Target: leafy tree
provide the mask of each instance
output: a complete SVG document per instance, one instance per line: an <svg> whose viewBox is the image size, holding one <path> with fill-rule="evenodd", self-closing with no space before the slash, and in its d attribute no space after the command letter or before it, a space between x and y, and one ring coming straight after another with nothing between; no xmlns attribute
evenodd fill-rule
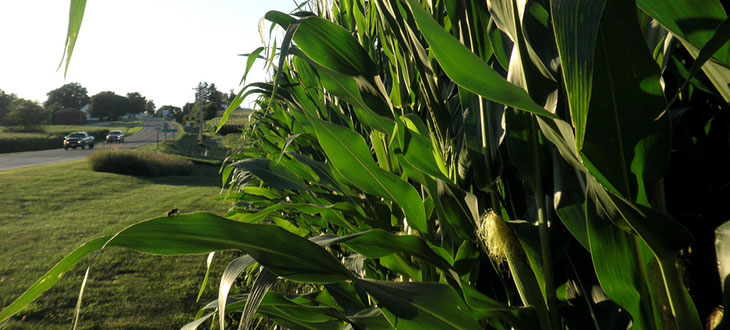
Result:
<svg viewBox="0 0 730 330"><path fill-rule="evenodd" d="M237 94L235 93L233 89L230 89L228 94L226 95L224 99L224 103L229 104L231 104L235 99Z"/></svg>
<svg viewBox="0 0 730 330"><path fill-rule="evenodd" d="M156 108L155 104L153 100L147 100L147 101L145 104L145 113L150 116L152 116L155 114Z"/></svg>
<svg viewBox="0 0 730 330"><path fill-rule="evenodd" d="M146 98L137 92L133 92L127 94L124 114L130 114L135 115L141 113L145 111L147 101Z"/></svg>
<svg viewBox="0 0 730 330"><path fill-rule="evenodd" d="M182 112L183 114L188 115L192 114L196 108L196 104L192 102L187 102L182 108Z"/></svg>
<svg viewBox="0 0 730 330"><path fill-rule="evenodd" d="M103 91L91 97L91 103L90 112L91 116L100 118L102 119L115 120L126 113L126 98L110 91Z"/></svg>
<svg viewBox="0 0 730 330"><path fill-rule="evenodd" d="M73 108L80 109L90 101L87 89L78 83L68 83L47 93L48 98L44 103L44 107L49 108L49 109L54 107L63 108L71 107Z"/></svg>
<svg viewBox="0 0 730 330"><path fill-rule="evenodd" d="M217 113L220 109L219 105L213 102L210 102L203 107L204 120L209 120L215 118Z"/></svg>
<svg viewBox="0 0 730 330"><path fill-rule="evenodd" d="M156 115L159 116L161 115L161 112L167 110L168 112L168 116L172 116L174 120L178 122L182 122L182 121L184 114L182 109L178 107L169 105L164 105L157 110Z"/></svg>
<svg viewBox="0 0 730 330"><path fill-rule="evenodd" d="M210 84L206 82L202 82L197 85L200 91L200 101L202 104L213 103L220 104L224 99L225 95L219 91L217 89L214 83ZM196 99L198 96L196 90Z"/></svg>
<svg viewBox="0 0 730 330"><path fill-rule="evenodd" d="M6 125L4 120L5 120L6 115L8 114L10 110L10 106L17 98L18 97L14 94L8 94L6 93L2 90L0 90L0 125Z"/></svg>
<svg viewBox="0 0 730 330"><path fill-rule="evenodd" d="M16 99L10 104L8 113L6 116L5 120L8 125L26 127L24 128L36 127L45 124L47 124L50 119L50 112L45 109L39 104L37 102L23 99Z"/></svg>

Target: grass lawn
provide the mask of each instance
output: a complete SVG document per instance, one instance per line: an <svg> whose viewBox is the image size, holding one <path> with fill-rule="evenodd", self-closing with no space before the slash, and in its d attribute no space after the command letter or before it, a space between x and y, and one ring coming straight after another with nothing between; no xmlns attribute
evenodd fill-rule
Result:
<svg viewBox="0 0 730 330"><path fill-rule="evenodd" d="M217 199L220 182L216 167L197 167L193 177L140 178L114 174L92 172L85 160L0 172L0 243L4 251L0 256L0 308L7 306L57 262L83 242L103 235L110 234L139 221L160 216L175 207L182 213L204 210L223 215L228 210L229 203ZM213 276L200 303L195 302L205 271L205 255L177 257L154 256L111 247L95 258L84 297L80 325L80 329L165 329L178 328L192 320L199 307L215 298L221 273L236 252L228 252L215 256ZM0 329L68 329L72 322L73 312L84 271L94 258L89 256L26 310L0 326Z"/></svg>

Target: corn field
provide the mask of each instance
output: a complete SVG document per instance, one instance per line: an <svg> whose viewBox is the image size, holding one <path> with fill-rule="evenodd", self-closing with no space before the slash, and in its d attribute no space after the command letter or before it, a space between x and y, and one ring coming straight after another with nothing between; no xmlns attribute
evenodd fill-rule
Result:
<svg viewBox="0 0 730 330"><path fill-rule="evenodd" d="M184 327L249 328L261 320L287 328L320 329L678 329L729 328L720 308L730 297L722 285L730 271L718 272L717 261L730 252L720 247L715 258L715 228L730 218L727 204L730 199L730 22L720 0L484 0L319 0L305 3L294 13L270 12L264 18L285 33L279 42L272 41L251 53L251 58L264 57L271 68L271 81L246 84L221 120L219 128L248 95L257 95L257 107L243 133L244 151L229 158L222 170L227 195L236 205L225 217L202 213L152 219L89 242L61 261L14 303L0 312L0 322L10 317L42 293L87 253L114 246L163 255L204 254L236 248L246 254L230 263L221 279L218 299L202 306L196 321ZM241 275L254 284L247 295L228 295L232 286ZM279 281L307 284L294 292L275 292L271 285ZM68 57L73 48L74 28L70 28ZM82 4L71 16L84 14Z"/></svg>

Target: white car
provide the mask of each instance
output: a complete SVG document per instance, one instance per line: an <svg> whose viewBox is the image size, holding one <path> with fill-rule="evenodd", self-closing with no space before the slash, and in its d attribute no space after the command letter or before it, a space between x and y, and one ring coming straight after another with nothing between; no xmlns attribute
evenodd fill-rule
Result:
<svg viewBox="0 0 730 330"><path fill-rule="evenodd" d="M106 142L109 143L115 142L120 143L124 143L124 139L125 135L124 133L118 130L113 130L115 131L110 131L106 137Z"/></svg>

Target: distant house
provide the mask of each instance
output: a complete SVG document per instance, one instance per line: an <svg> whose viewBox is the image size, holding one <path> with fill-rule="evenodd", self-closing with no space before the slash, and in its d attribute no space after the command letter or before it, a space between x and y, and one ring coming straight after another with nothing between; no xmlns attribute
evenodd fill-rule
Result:
<svg viewBox="0 0 730 330"><path fill-rule="evenodd" d="M168 109L158 109L155 114L157 115L155 116L160 116L164 118L167 118L171 116L172 114L170 110Z"/></svg>
<svg viewBox="0 0 730 330"><path fill-rule="evenodd" d="M61 109L53 111L52 116L52 124L57 125L79 125L85 123L87 119L87 114L80 110L72 107Z"/></svg>
<svg viewBox="0 0 730 330"><path fill-rule="evenodd" d="M87 121L98 121L99 119L100 118L92 117L91 118L90 111L91 104L89 103L85 104L80 110L84 113L86 120Z"/></svg>

